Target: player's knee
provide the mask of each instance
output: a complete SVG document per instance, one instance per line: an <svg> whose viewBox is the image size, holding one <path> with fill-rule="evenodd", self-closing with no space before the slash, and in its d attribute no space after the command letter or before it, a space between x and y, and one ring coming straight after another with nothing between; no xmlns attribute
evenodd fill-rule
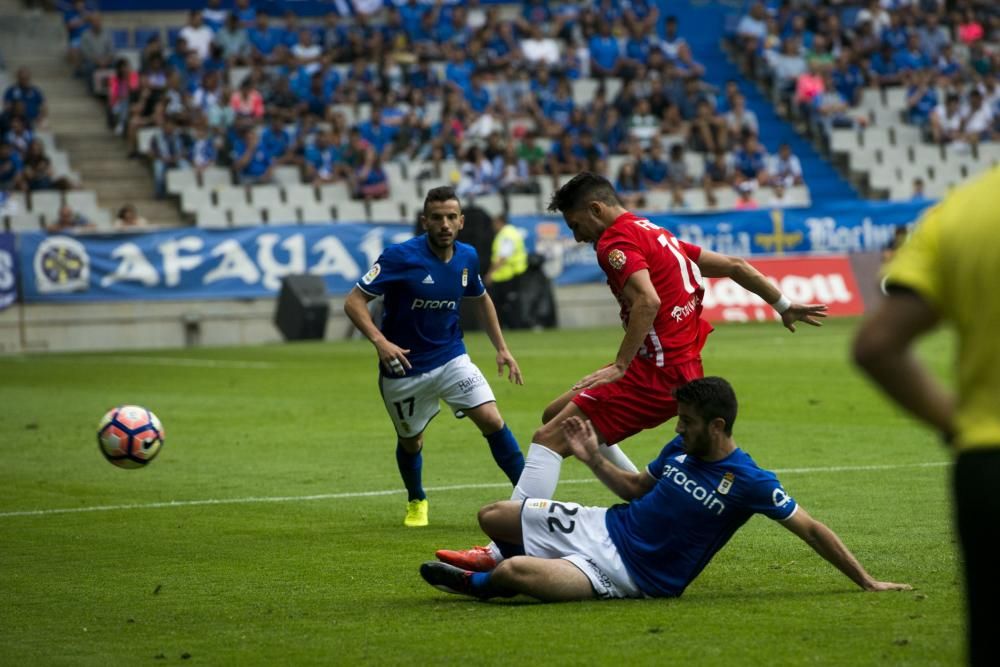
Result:
<svg viewBox="0 0 1000 667"><path fill-rule="evenodd" d="M423 443L422 434L412 438L398 438L398 442L401 448L409 454L416 454L421 451Z"/></svg>
<svg viewBox="0 0 1000 667"><path fill-rule="evenodd" d="M482 530L489 535L491 535L491 529L495 529L502 513L502 501L497 501L481 508L477 515L479 524Z"/></svg>
<svg viewBox="0 0 1000 667"><path fill-rule="evenodd" d="M556 402L550 403L544 410L542 414L542 423L546 424L557 416L562 406L557 400Z"/></svg>
<svg viewBox="0 0 1000 667"><path fill-rule="evenodd" d="M493 571L491 577L498 585L512 587L526 582L530 579L532 572L529 559L522 556L515 556L501 561Z"/></svg>
<svg viewBox="0 0 1000 667"><path fill-rule="evenodd" d="M564 457L567 455L568 451L563 440L560 423L552 422L544 425L535 431L532 437L532 443L540 444Z"/></svg>

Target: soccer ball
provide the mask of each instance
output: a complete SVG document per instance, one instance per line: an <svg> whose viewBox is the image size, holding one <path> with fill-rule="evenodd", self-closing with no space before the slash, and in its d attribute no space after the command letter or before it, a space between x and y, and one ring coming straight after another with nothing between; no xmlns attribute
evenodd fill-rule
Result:
<svg viewBox="0 0 1000 667"><path fill-rule="evenodd" d="M102 453L112 464L124 468L137 468L145 466L157 456L164 442L164 431L160 421L150 410L139 406L126 405L110 409L100 421L97 434L98 444Z"/></svg>

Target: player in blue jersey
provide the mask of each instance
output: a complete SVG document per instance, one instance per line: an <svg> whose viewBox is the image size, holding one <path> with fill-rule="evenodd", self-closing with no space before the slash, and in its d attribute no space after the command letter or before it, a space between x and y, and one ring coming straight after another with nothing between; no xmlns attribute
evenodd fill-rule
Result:
<svg viewBox="0 0 1000 667"><path fill-rule="evenodd" d="M480 277L478 256L473 247L455 240L465 221L453 187L438 187L427 192L421 221L426 233L386 249L347 297L344 308L351 321L375 346L379 361L379 390L397 433L396 460L409 497L404 525L413 527L428 525L428 504L422 484L422 463L423 431L440 409L439 401L443 399L457 416L468 416L482 432L497 464L515 485L524 466L524 458L515 439L500 414L492 391L485 377L467 355L459 322L459 308L464 297L475 303L477 314L496 351L496 364L501 376L507 368L509 381L523 385L522 374L503 337L492 300L486 292ZM379 296L385 301L381 327L376 326L366 304Z"/></svg>
<svg viewBox="0 0 1000 667"><path fill-rule="evenodd" d="M546 601L611 598L678 597L734 534L755 512L778 521L866 591L905 590L910 586L873 579L831 529L811 517L783 488L774 474L759 467L731 438L738 407L732 387L720 377L707 377L683 385L675 391L678 408L677 436L643 472L628 472L612 464L599 454L598 440L591 424L573 416L562 426L570 448L612 491L629 502L606 509L544 499L498 502L484 507L478 515L481 526L507 557L489 572L472 572L439 562L423 563L420 574L431 584L445 591L483 598L524 594Z"/></svg>

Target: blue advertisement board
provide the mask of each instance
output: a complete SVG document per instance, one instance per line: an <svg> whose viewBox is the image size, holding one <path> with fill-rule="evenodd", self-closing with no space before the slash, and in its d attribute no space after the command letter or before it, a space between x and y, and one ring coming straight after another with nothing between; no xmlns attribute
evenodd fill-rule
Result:
<svg viewBox="0 0 1000 667"><path fill-rule="evenodd" d="M17 299L17 282L18 274L16 262L15 241L15 235L8 233L0 232L0 311L11 305Z"/></svg>
<svg viewBox="0 0 1000 667"><path fill-rule="evenodd" d="M646 216L653 223L668 229L683 240L716 252L745 257L797 254L838 254L881 250L890 242L897 226L911 226L933 201L899 203L879 202L851 202L806 208L741 211L699 215L651 214ZM560 217L519 216L510 219L524 234L528 249L545 257L546 273L560 285L602 281L604 277L590 245L576 243Z"/></svg>
<svg viewBox="0 0 1000 667"><path fill-rule="evenodd" d="M20 234L20 252L25 302L67 301L236 298L255 298L276 294L285 275L308 273L324 277L330 294L346 294L381 253L385 246L412 237L412 225L341 224L321 225L268 226L228 230L181 229L141 234L77 235Z"/></svg>
<svg viewBox="0 0 1000 667"><path fill-rule="evenodd" d="M411 238L411 225L338 224L271 226L224 230L188 228L142 234L76 235L20 234L18 250L22 289L25 302L172 299L258 298L276 294L284 275L307 273L323 276L330 294L346 294L387 245ZM672 231L683 240L720 253L749 257L846 253L882 250L891 239L897 226L910 226L931 203L870 203L860 202L802 209L763 210L697 215L649 214L649 220ZM560 285L605 281L590 244L577 244L559 216L517 216L510 221L523 232L528 249L545 257L545 272ZM0 241L0 295L6 285L2 249L13 245L8 241Z"/></svg>

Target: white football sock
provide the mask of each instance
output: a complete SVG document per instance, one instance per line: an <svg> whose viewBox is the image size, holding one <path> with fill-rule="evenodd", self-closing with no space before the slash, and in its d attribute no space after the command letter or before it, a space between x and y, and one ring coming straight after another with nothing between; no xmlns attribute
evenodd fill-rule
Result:
<svg viewBox="0 0 1000 667"><path fill-rule="evenodd" d="M551 499L554 495L555 490L559 480L563 457L554 451L540 444L532 443L529 448L524 468L511 496L511 500L522 500L529 498Z"/></svg>
<svg viewBox="0 0 1000 667"><path fill-rule="evenodd" d="M618 444L611 444L604 447L600 447L599 450L604 457L616 466L628 472L638 472L638 469L620 447Z"/></svg>

